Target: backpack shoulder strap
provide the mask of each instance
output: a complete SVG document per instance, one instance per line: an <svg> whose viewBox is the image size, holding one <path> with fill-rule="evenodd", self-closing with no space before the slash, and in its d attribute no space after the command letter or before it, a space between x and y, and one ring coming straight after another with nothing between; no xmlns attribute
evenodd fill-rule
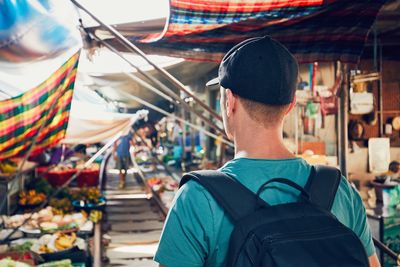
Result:
<svg viewBox="0 0 400 267"><path fill-rule="evenodd" d="M259 199L267 205L265 202L239 182L230 176L219 171L207 170L202 170L184 174L180 183L180 187L190 180L193 180L197 182L207 189L207 190L230 216L233 220L235 222L248 215L256 209Z"/></svg>
<svg viewBox="0 0 400 267"><path fill-rule="evenodd" d="M340 183L341 177L341 172L337 168L320 165L316 165L318 166L313 166L308 180L305 186L306 191L308 192L310 196L311 202L329 211L331 210L335 197L337 191Z"/></svg>

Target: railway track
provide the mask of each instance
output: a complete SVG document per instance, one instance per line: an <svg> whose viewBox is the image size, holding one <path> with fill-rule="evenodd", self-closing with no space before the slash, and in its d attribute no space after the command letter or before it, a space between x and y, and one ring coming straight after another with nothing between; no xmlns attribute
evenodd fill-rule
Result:
<svg viewBox="0 0 400 267"><path fill-rule="evenodd" d="M110 240L106 250L106 256L110 261L103 266L129 266L133 267L150 266L158 266L158 264L152 261L157 248L163 225L165 216L157 201L151 198L145 187L138 178L133 169L129 170L126 180L126 187L122 190L118 190L118 171L114 169L107 169L107 177L105 185L105 196L107 200L107 204L103 226L105 236ZM115 166L110 162L109 166Z"/></svg>

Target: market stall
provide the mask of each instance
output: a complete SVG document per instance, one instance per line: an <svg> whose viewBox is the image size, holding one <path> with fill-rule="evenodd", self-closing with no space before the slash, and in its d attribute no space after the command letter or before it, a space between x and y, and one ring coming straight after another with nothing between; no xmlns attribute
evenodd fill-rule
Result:
<svg viewBox="0 0 400 267"><path fill-rule="evenodd" d="M69 48L69 57L64 57L64 65L53 63L59 70L36 76L50 79L38 86L25 86L16 93L17 84L6 84L9 91L1 91L0 109L25 104L26 108L20 112L33 113L32 106L21 101L40 94L42 112L33 118L15 122L26 128L8 127L8 118L0 116L0 127L7 124L7 132L0 131L0 187L6 196L3 201L0 238L5 244L1 249L0 259L9 257L26 262L31 265L55 261L54 266L99 266L100 244L105 240L99 223L105 210L105 224L116 244L156 242L153 237L145 238L147 230L160 227L159 213L165 218L177 190L182 173L197 169L216 169L232 157L232 143L227 139L221 123L218 90L212 88L204 89L203 83L216 73L217 63L228 49L243 39L268 34L283 42L302 64L300 68L301 81L297 93L297 106L284 124L285 142L292 152L312 164L324 164L338 167L363 189L365 184L352 164L368 159L355 159L354 154L370 145L371 138L387 138L377 145L380 150L389 144L389 150L378 154L369 164L377 175L387 171L388 157L379 157L393 153L392 159L398 158L398 151L390 149L399 145L398 96L397 78L383 72L384 61L375 54L372 60L362 54L366 39L384 1L368 1L353 3L339 1L278 5L267 3L247 13L240 7L225 9L229 1L219 3L219 8L207 9L207 1L196 1L196 6L184 7L177 1L170 1L171 9L168 23L161 35L135 33L136 24L127 24L120 28L124 35L98 18L78 2L73 0L74 4L100 25L86 28L84 19L79 22L87 57L95 57L97 46L108 49L127 65L110 73L101 68L82 71L78 84L92 91L102 103L94 103L92 98L78 97L80 88L74 88L75 77L79 54L71 53L72 44L54 48L50 56L23 46L18 50L27 52L28 56L11 57L17 62L59 55L63 49ZM379 206L370 198L365 198L375 237L398 253L398 215L395 208L399 201L387 199L395 186L383 179ZM114 183L123 172L112 167L114 163L112 144L131 127L140 115L133 113L144 107L149 108L152 121L133 127L135 144L130 153L133 166L124 172L126 176L133 174L132 186L118 191ZM150 53L165 54L214 63L189 62L179 59L161 66L145 55L141 49ZM123 52L137 53L152 70L144 70L137 61ZM120 264L129 264L129 260L113 244ZM9 60L14 48L10 47L6 52L0 54L3 61ZM132 203L132 214L120 214L128 209L123 202ZM45 163L45 149L55 164ZM136 241L122 235L134 232ZM27 160L30 155L37 156L35 164ZM93 153L81 153L90 145ZM145 252L139 259L151 259ZM355 153L348 153L348 142L351 146ZM381 262L390 262L381 254ZM104 170L105 181L99 180ZM136 219L136 211L144 216ZM107 188L100 188L105 183L109 183ZM111 203L107 212L106 202ZM5 142L8 136L12 142ZM220 20L213 19L217 14Z"/></svg>

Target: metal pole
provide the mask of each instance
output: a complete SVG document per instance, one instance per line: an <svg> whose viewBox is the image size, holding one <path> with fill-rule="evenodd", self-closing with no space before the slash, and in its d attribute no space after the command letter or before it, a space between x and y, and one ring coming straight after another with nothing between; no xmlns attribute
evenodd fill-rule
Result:
<svg viewBox="0 0 400 267"><path fill-rule="evenodd" d="M339 132L338 137L339 151L338 149L339 164L342 174L346 177L348 177L347 168L348 141L348 130L347 126L348 120L348 103L349 81L349 76L348 67L346 63L341 70L343 74L344 80L342 84L342 89L340 94L339 103L338 130Z"/></svg>
<svg viewBox="0 0 400 267"><path fill-rule="evenodd" d="M379 114L378 118L379 128L379 134L380 138L384 133L383 126L384 128L383 109L383 68L382 51L382 47L383 46L379 45L379 63L378 67L379 75L378 86L379 106Z"/></svg>
<svg viewBox="0 0 400 267"><path fill-rule="evenodd" d="M109 44L100 39L95 35L91 34L91 36L102 44L120 57L130 65L137 70L137 71L148 79L155 83L162 88L163 93L167 94L168 95L174 99L179 103L181 104L183 108L189 112L193 113L200 118L211 127L213 128L225 136L225 131L219 127L209 119L203 115L199 112L191 108L185 101L181 99L179 95L178 95L159 81L153 77L149 74L143 71L134 64L124 56L123 57L122 53L117 50ZM158 89L154 88L152 89L156 90ZM171 98L167 98L168 101Z"/></svg>
<svg viewBox="0 0 400 267"><path fill-rule="evenodd" d="M217 139L221 138L221 137L218 136L206 130L201 127L188 122L181 118L158 107L136 96L125 93L125 96L147 107L164 115L170 117L179 121L193 128L202 132L212 138ZM228 145L233 146L234 146L234 144L222 137L222 143L223 142Z"/></svg>
<svg viewBox="0 0 400 267"><path fill-rule="evenodd" d="M162 90L160 90L152 86L138 77L130 73L124 72L124 73L132 79L153 92L157 94L163 98L173 103L179 102L177 103L179 103L183 100L179 99L175 100L169 95L174 94L176 93L172 91L172 90L163 84L155 78L149 74L143 71L129 60L119 51L113 47L113 46L102 40L94 34L88 33L91 37L92 38L99 42L131 66L139 73L162 88ZM163 93L165 92L169 92L167 93ZM163 89L164 92L162 92Z"/></svg>
<svg viewBox="0 0 400 267"><path fill-rule="evenodd" d="M171 103L176 103L176 101L174 101L174 99L169 96L165 94L148 83L132 74L133 73L123 72L124 74L134 81L138 83L142 86L153 92Z"/></svg>
<svg viewBox="0 0 400 267"><path fill-rule="evenodd" d="M101 247L102 237L101 225L98 223L96 223L94 227L94 236L93 240L94 244L93 266L96 267L100 267L101 265L102 251Z"/></svg>
<svg viewBox="0 0 400 267"><path fill-rule="evenodd" d="M376 28L374 26L373 33L373 66L375 71L379 70L377 69L379 68L377 59L378 55L378 41Z"/></svg>
<svg viewBox="0 0 400 267"><path fill-rule="evenodd" d="M295 155L298 155L299 153L299 109L297 104L296 104L294 109L295 117L294 115L295 135Z"/></svg>
<svg viewBox="0 0 400 267"><path fill-rule="evenodd" d="M121 34L109 25L103 22L79 3L75 0L71 0L72 3L84 11L102 26L106 28L111 34L115 36L118 41L131 51L136 53L139 55L158 71L169 81L177 87L181 91L185 92L188 96L192 97L195 101L212 115L215 119L222 121L222 118L209 107L188 90L185 87L185 86L169 73L165 69L161 68L151 61L138 47L133 44Z"/></svg>
<svg viewBox="0 0 400 267"><path fill-rule="evenodd" d="M181 149L182 147L181 163L181 167L182 171L186 172L186 162L185 164L186 156L186 125L182 125L182 136L181 141L182 139L182 144ZM182 117L186 122L186 115L185 110L181 110L182 112Z"/></svg>

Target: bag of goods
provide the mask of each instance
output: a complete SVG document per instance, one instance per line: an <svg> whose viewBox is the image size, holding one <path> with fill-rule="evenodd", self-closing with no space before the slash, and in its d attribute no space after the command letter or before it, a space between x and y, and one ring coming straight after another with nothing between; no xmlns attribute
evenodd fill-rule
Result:
<svg viewBox="0 0 400 267"><path fill-rule="evenodd" d="M18 227L22 225L24 221L30 217L30 220L22 227L25 229L33 230L34 229L39 229L39 224L43 222L48 222L52 220L54 215L53 216L52 208L50 207L46 207L48 208L43 209L38 212L31 214L32 213L19 214L11 216L3 216L4 226L7 228L14 228Z"/></svg>

